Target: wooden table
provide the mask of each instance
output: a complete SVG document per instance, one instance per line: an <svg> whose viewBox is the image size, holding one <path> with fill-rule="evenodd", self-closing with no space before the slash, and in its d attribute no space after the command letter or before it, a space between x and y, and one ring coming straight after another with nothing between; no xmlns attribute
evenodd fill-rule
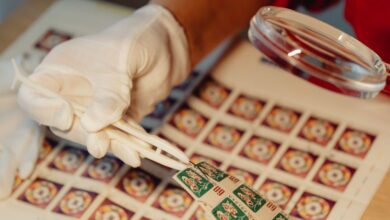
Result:
<svg viewBox="0 0 390 220"><path fill-rule="evenodd" d="M26 0L25 3L20 6L5 19L3 23L0 23L0 53L5 50L7 46L12 44L14 40L26 30L32 22L36 20L55 0ZM383 219L390 219L390 172L389 170L380 187L376 193L373 199L364 214L362 219L366 220ZM390 160L390 154L389 157Z"/></svg>

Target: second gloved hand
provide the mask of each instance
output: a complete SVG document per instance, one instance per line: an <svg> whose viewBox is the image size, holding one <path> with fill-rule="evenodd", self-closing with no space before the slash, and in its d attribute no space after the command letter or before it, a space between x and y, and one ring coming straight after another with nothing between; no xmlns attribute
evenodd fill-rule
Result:
<svg viewBox="0 0 390 220"><path fill-rule="evenodd" d="M22 179L28 178L33 171L39 154L39 150L42 145L43 137L44 136L43 127L39 127L37 123L31 120L20 108L16 102L16 93L10 90L12 82L12 67L10 61L0 61L0 200L8 197L12 192L16 176Z"/></svg>
<svg viewBox="0 0 390 220"><path fill-rule="evenodd" d="M186 37L181 27L170 13L161 6L149 5L137 11L130 17L97 34L78 38L68 41L54 48L36 69L30 78L45 87L59 94L68 101L48 97L25 86L20 87L18 98L18 102L35 120L44 125L50 126L54 133L69 140L86 145L89 153L98 158L104 156L109 148L118 157L128 164L135 167L140 165L139 155L129 146L123 146L115 140L110 140L105 132L104 128L120 119L125 115L137 121L154 109L154 105L168 95L171 88L182 81L187 77L190 67ZM80 118L76 117L69 102L74 102L84 106L86 110ZM133 144L139 144L135 138Z"/></svg>

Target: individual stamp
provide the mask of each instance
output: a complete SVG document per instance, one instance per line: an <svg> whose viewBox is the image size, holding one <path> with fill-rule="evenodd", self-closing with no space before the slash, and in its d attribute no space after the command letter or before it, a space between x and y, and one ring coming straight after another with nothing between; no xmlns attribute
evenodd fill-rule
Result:
<svg viewBox="0 0 390 220"><path fill-rule="evenodd" d="M213 186L214 185L207 180L207 179L202 176L196 171L191 168L187 168L176 175L179 180L197 197L199 198L201 197L210 190Z"/></svg>
<svg viewBox="0 0 390 220"><path fill-rule="evenodd" d="M249 219L246 215L243 210L242 210L229 198L225 198L225 199L221 201L221 203L216 206L212 211L213 216L218 220L249 220Z"/></svg>
<svg viewBox="0 0 390 220"><path fill-rule="evenodd" d="M139 168L131 168L122 178L118 183L117 188L129 195L131 197L143 203L153 192L156 188L160 181L159 179L145 171Z"/></svg>
<svg viewBox="0 0 390 220"><path fill-rule="evenodd" d="M289 148L282 157L279 162L277 166L277 168L285 171L291 174L296 175L301 177L305 177L312 167L317 157L314 154L296 149L292 148Z"/></svg>
<svg viewBox="0 0 390 220"><path fill-rule="evenodd" d="M277 130L284 132L289 132L294 128L298 121L300 117L300 113L294 110L285 107L279 106L275 106L268 114L265 119L263 123L264 125Z"/></svg>
<svg viewBox="0 0 390 220"><path fill-rule="evenodd" d="M153 204L153 207L157 208L167 213L178 217L182 217L186 212L190 206L192 204L193 200L189 194L184 190L181 188L172 185L168 185L160 194L156 200Z"/></svg>
<svg viewBox="0 0 390 220"><path fill-rule="evenodd" d="M209 105L214 108L218 108L222 105L229 95L230 93L229 89L226 88L210 78L207 79L201 83L200 87L197 89L196 94L200 99Z"/></svg>
<svg viewBox="0 0 390 220"><path fill-rule="evenodd" d="M208 136L206 137L205 142L206 143L210 145L218 148L225 151L230 151L234 149L241 137L243 132L239 130L236 128L230 126L219 124L217 124L210 132Z"/></svg>
<svg viewBox="0 0 390 220"><path fill-rule="evenodd" d="M52 29L50 29L43 35L35 45L35 47L45 51L48 52L57 45L68 40L72 38L72 35L64 32Z"/></svg>
<svg viewBox="0 0 390 220"><path fill-rule="evenodd" d="M336 149L357 157L364 158L367 154L371 148L375 138L374 136L365 132L348 128L347 128L342 135L338 142L336 146Z"/></svg>
<svg viewBox="0 0 390 220"><path fill-rule="evenodd" d="M32 182L18 198L21 201L23 201L40 208L45 209L58 193L62 187L62 185L49 180L44 179L40 178L38 178Z"/></svg>
<svg viewBox="0 0 390 220"><path fill-rule="evenodd" d="M241 185L233 191L233 194L239 199L251 210L256 213L266 202L266 200L264 199L254 191L250 188L244 184Z"/></svg>
<svg viewBox="0 0 390 220"><path fill-rule="evenodd" d="M71 188L59 202L57 205L53 210L54 212L73 217L78 218L80 218L88 208L90 206L97 194L93 192L91 192L84 190L75 188Z"/></svg>
<svg viewBox="0 0 390 220"><path fill-rule="evenodd" d="M251 186L253 185L258 176L258 175L255 174L249 171L245 170L232 166L231 166L227 168L227 172L228 174L237 178L241 180L248 185Z"/></svg>
<svg viewBox="0 0 390 220"><path fill-rule="evenodd" d="M194 138L200 133L205 126L207 122L207 119L202 115L196 111L188 107L183 107L174 113L174 114L171 121L171 124L182 132L191 137Z"/></svg>
<svg viewBox="0 0 390 220"><path fill-rule="evenodd" d="M83 174L84 177L92 178L93 179L104 182L109 183L118 171L122 165L121 161L116 158L110 156L106 156L100 159L94 159L92 163L88 165L88 166Z"/></svg>
<svg viewBox="0 0 390 220"><path fill-rule="evenodd" d="M107 199L103 201L103 202L94 212L89 218L89 220L130 220L134 214L134 212L127 209L113 202L108 199Z"/></svg>
<svg viewBox="0 0 390 220"><path fill-rule="evenodd" d="M293 216L303 219L308 220L322 220L327 218L327 217L330 213L335 203L335 202L325 198L309 193L305 192L298 201L295 206L292 210L290 214Z"/></svg>
<svg viewBox="0 0 390 220"><path fill-rule="evenodd" d="M146 117L148 117L160 119L163 119L169 112L175 103L175 99L168 97L168 98L158 103L155 108L153 112Z"/></svg>
<svg viewBox="0 0 390 220"><path fill-rule="evenodd" d="M221 162L206 156L200 154L194 153L196 154L191 155L190 160L192 163L197 164L201 162L205 162L216 167L219 167L221 164Z"/></svg>
<svg viewBox="0 0 390 220"><path fill-rule="evenodd" d="M230 107L228 111L231 114L249 121L254 120L259 114L263 108L265 103L259 100L258 99L243 95L238 96L236 99Z"/></svg>
<svg viewBox="0 0 390 220"><path fill-rule="evenodd" d="M337 125L327 120L322 119L313 117L310 117L306 122L304 126L301 131L299 136L307 140L324 146L325 145L330 141L337 127Z"/></svg>
<svg viewBox="0 0 390 220"><path fill-rule="evenodd" d="M350 167L333 161L328 160L324 162L324 163L319 170L313 180L324 185L335 189L340 191L344 191L351 180L353 175L355 171L356 170Z"/></svg>
<svg viewBox="0 0 390 220"><path fill-rule="evenodd" d="M87 156L87 152L83 150L76 148L67 146L62 149L61 150L55 157L53 161L50 163L49 167L68 173L75 173L80 167L85 160Z"/></svg>
<svg viewBox="0 0 390 220"><path fill-rule="evenodd" d="M261 195L262 195L267 199L278 205L283 209L284 209L290 200L294 193L295 193L296 189L292 187L276 181L269 179L267 179L262 185L259 189L260 196Z"/></svg>
<svg viewBox="0 0 390 220"><path fill-rule="evenodd" d="M197 164L196 163L195 167L204 174L216 181L219 182L226 178L229 175L224 172L220 170L212 165L206 162L201 162Z"/></svg>
<svg viewBox="0 0 390 220"><path fill-rule="evenodd" d="M240 155L245 157L263 164L268 164L275 154L279 147L279 144L269 139L262 137L256 136L252 136L250 140L246 143L243 149L240 153Z"/></svg>

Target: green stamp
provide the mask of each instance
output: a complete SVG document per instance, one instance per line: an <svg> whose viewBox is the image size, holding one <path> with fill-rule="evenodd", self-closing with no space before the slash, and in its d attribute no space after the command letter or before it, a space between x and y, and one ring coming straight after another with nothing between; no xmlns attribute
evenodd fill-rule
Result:
<svg viewBox="0 0 390 220"><path fill-rule="evenodd" d="M201 197L213 187L213 184L208 181L207 180L207 179L203 177L196 172L190 168L188 168L177 174L178 179L182 182L191 190L193 194L195 194L198 198Z"/></svg>
<svg viewBox="0 0 390 220"><path fill-rule="evenodd" d="M243 184L237 188L233 191L233 194L239 198L244 204L254 212L257 212L266 202L266 200L264 199L254 191L250 188L244 184Z"/></svg>
<svg viewBox="0 0 390 220"><path fill-rule="evenodd" d="M212 210L212 213L217 220L247 220L249 219L241 209L236 205L234 203L231 199L227 198L226 198Z"/></svg>
<svg viewBox="0 0 390 220"><path fill-rule="evenodd" d="M219 182L228 176L228 174L227 174L222 171L211 165L206 162L203 161L197 164L196 163L196 167L201 170L204 174L210 177L216 181Z"/></svg>
<svg viewBox="0 0 390 220"><path fill-rule="evenodd" d="M287 220L289 219L282 214L283 213L278 213L272 220Z"/></svg>

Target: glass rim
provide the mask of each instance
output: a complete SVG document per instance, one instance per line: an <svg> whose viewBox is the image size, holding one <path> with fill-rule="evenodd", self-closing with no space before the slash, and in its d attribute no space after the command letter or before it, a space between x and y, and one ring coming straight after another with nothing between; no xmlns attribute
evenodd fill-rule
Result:
<svg viewBox="0 0 390 220"><path fill-rule="evenodd" d="M249 32L249 38L253 45L279 66L305 79L313 78L336 87L334 91L348 95L363 98L371 98L375 96L385 87L387 75L385 63L381 60L379 56L365 45L351 36L325 23L314 18L289 9L271 6L267 6L259 9L257 13L251 20ZM322 87L321 83L314 83Z"/></svg>

